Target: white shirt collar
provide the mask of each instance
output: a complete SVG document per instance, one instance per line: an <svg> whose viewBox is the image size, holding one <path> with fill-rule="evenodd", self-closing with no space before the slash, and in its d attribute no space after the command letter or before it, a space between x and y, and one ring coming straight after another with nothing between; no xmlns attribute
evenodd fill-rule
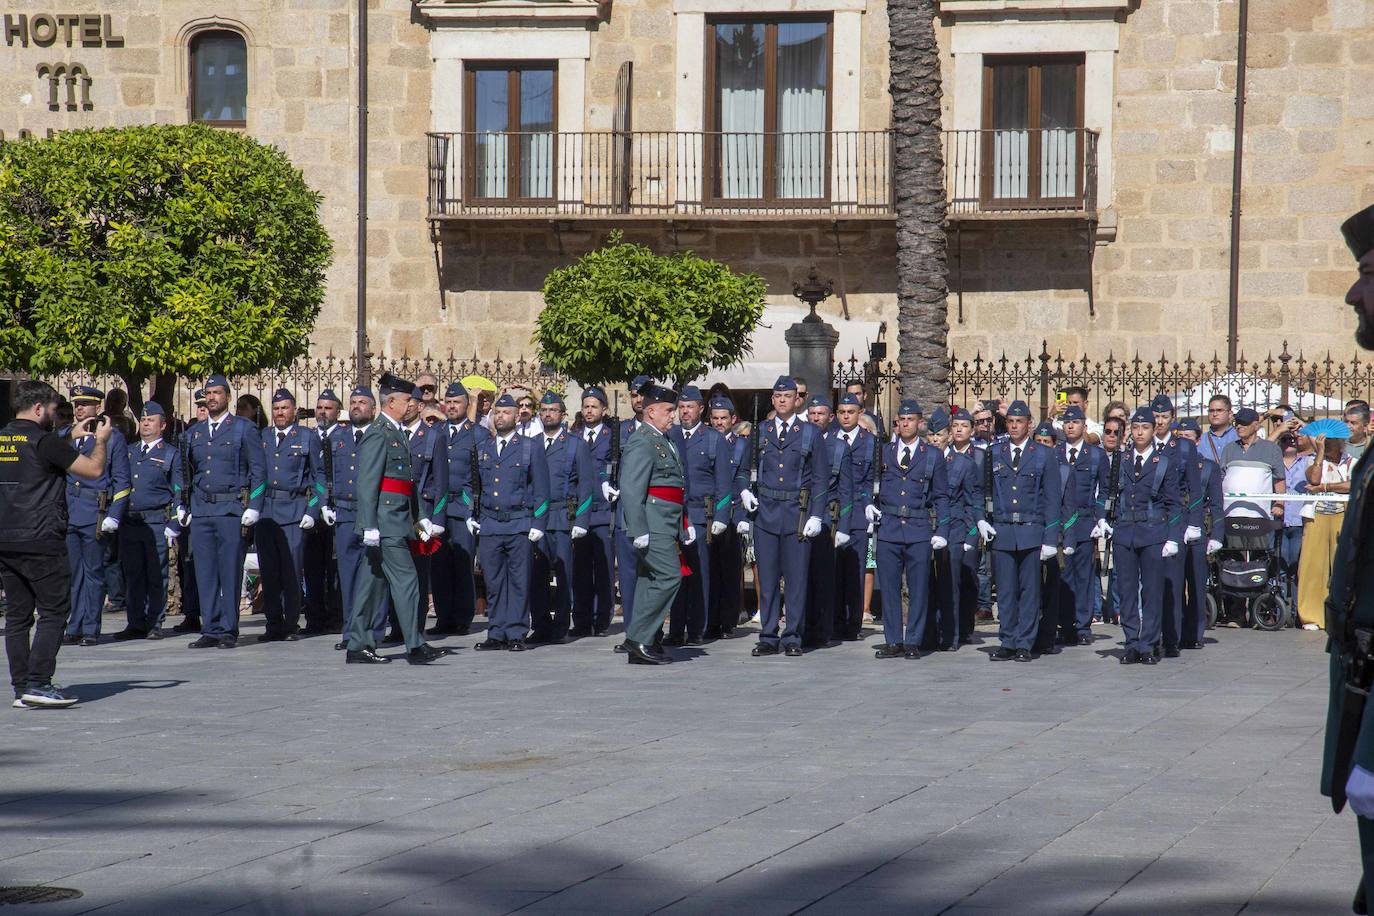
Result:
<svg viewBox="0 0 1374 916"><path fill-rule="evenodd" d="M1155 450L1155 445L1153 440L1146 451L1142 453L1132 444L1128 452L1129 459L1133 462L1138 455L1143 462L1148 461Z"/></svg>
<svg viewBox="0 0 1374 916"><path fill-rule="evenodd" d="M413 424L405 425L407 424L398 424L413 434L418 430L422 422L422 418L417 417Z"/></svg>
<svg viewBox="0 0 1374 916"><path fill-rule="evenodd" d="M1020 449L1024 450L1030 443L1032 441L1032 437L1028 436L1019 444L1012 440L1008 439L1007 443L1010 449Z"/></svg>
<svg viewBox="0 0 1374 916"><path fill-rule="evenodd" d="M393 418L389 415L383 412L378 415L391 424L398 430L403 430L407 428L399 421Z"/></svg>
<svg viewBox="0 0 1374 916"><path fill-rule="evenodd" d="M516 435L516 431L512 430L511 432L503 436L498 434L494 437L503 447L510 444L510 443Z"/></svg>
<svg viewBox="0 0 1374 916"><path fill-rule="evenodd" d="M373 424L371 422L366 424L358 425L353 427L353 430L358 433L365 433L368 428Z"/></svg>
<svg viewBox="0 0 1374 916"><path fill-rule="evenodd" d="M775 431L781 431L785 429L790 431L796 418L794 414L794 416L784 421L781 417L775 417Z"/></svg>
<svg viewBox="0 0 1374 916"><path fill-rule="evenodd" d="M598 422L595 426L585 426L582 431L584 440L588 435L599 436L602 428L604 424L602 422Z"/></svg>
<svg viewBox="0 0 1374 916"><path fill-rule="evenodd" d="M702 429L703 424L699 421L695 426L690 429L684 427L682 430L684 436L690 436L695 435L698 431Z"/></svg>
<svg viewBox="0 0 1374 916"><path fill-rule="evenodd" d="M141 443L144 451L150 451L162 443L163 439L159 437L148 442Z"/></svg>

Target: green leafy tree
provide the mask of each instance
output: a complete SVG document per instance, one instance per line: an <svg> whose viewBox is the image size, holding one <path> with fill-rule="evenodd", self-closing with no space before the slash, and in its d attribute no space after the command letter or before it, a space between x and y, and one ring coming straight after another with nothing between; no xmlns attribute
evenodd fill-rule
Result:
<svg viewBox="0 0 1374 916"><path fill-rule="evenodd" d="M766 283L757 275L736 273L722 263L700 258L689 252L660 256L643 246L624 242L619 232L612 233L606 245L547 275L543 290L545 306L537 320L533 339L542 359L556 371L585 383L626 381L642 373L683 383L739 362L751 352L750 336L761 320Z"/></svg>
<svg viewBox="0 0 1374 916"><path fill-rule="evenodd" d="M318 217L320 199L282 152L238 133L196 125L72 131L43 140L0 143L0 366L41 375L76 369L122 377L137 407L145 380L156 377L156 398L168 406L177 374L197 378L216 370L237 375L284 364L304 352L323 297L332 244Z"/></svg>

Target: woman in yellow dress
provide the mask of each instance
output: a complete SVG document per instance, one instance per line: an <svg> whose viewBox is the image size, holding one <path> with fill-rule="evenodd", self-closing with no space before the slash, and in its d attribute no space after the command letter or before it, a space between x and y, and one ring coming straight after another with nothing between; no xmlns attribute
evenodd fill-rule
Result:
<svg viewBox="0 0 1374 916"><path fill-rule="evenodd" d="M1346 508L1346 500L1317 501L1313 507L1313 513L1304 533L1298 573L1298 614L1304 629L1313 630L1324 628L1324 609L1335 551ZM1318 436L1313 440L1316 458L1307 469L1308 493L1348 494L1353 461L1345 452L1347 439Z"/></svg>

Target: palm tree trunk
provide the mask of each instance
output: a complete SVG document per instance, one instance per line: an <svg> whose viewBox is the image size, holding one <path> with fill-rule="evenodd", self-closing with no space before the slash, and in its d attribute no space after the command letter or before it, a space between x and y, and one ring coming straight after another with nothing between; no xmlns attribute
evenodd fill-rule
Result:
<svg viewBox="0 0 1374 916"><path fill-rule="evenodd" d="M947 205L941 132L941 82L940 57L935 32L936 0L888 0L890 83L894 148L891 166L896 212L896 225L899 363L902 395L920 400L926 412L950 400L947 340L947 241L944 227Z"/></svg>

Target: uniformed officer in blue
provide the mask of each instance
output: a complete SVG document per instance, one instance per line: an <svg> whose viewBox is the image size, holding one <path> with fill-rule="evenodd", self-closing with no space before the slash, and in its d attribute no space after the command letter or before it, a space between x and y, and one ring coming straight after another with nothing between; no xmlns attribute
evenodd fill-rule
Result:
<svg viewBox="0 0 1374 916"><path fill-rule="evenodd" d="M487 638L473 648L484 651L501 650L524 651L530 623L528 599L533 545L544 536L550 504L547 464L536 442L516 433L517 404L509 394L502 394L492 408L492 435L478 443L478 505L473 517L466 522L471 532L480 539L478 549L486 587L489 625Z"/></svg>
<svg viewBox="0 0 1374 916"><path fill-rule="evenodd" d="M710 614L708 606L712 592L711 544L726 529L733 497L733 470L724 438L704 420L704 398L698 387L689 384L681 390L678 400L679 423L671 428L667 435L676 448L683 463L686 481L685 510L688 524L696 530L693 542L682 547L682 557L691 572L683 581L674 599L666 642L675 646L702 644Z"/></svg>
<svg viewBox="0 0 1374 916"><path fill-rule="evenodd" d="M304 637L336 632L343 614L336 559L330 552L335 533L329 525L315 525L304 533L305 626L299 633ZM342 403L332 389L326 388L316 398L314 434L319 438L322 459L320 483L325 487L327 497L320 500L321 516L332 499L334 468L330 463L329 437L338 427Z"/></svg>
<svg viewBox="0 0 1374 916"><path fill-rule="evenodd" d="M807 419L821 434L826 455L828 504L821 510L822 532L812 539L807 598L806 622L803 637L803 648L826 648L834 644L837 609L836 550L848 545L850 539L842 504L852 504L852 485L848 446L839 436L839 428L834 423L834 413L828 398L818 394L807 399Z"/></svg>
<svg viewBox="0 0 1374 916"><path fill-rule="evenodd" d="M841 501L839 529L849 537L843 545L836 538L835 559L835 636L844 641L858 641L862 636L864 591L869 540L868 508L873 504L874 480L881 444L879 439L860 425L859 420L864 411L860 396L851 392L842 396L836 410L836 439L846 449L849 468L849 499Z"/></svg>
<svg viewBox="0 0 1374 916"><path fill-rule="evenodd" d="M544 456L549 480L549 510L546 517L545 536L534 545L531 584L531 632L528 643L562 644L570 630L572 609L573 551L575 542L586 536L594 494L599 487L586 442L564 428L566 402L555 392L547 391L541 399L539 413L542 434L536 441Z"/></svg>
<svg viewBox="0 0 1374 916"><path fill-rule="evenodd" d="M358 611L357 578L366 553L361 534L356 527L359 504L358 483L360 450L362 439L375 420L377 409L376 400L370 387L358 386L349 393L349 425L335 424L324 443L332 455L334 480L332 506L322 506L321 517L332 529L342 605L341 630L343 636L335 646L336 651L346 649L353 616ZM369 623L374 646L384 638L387 615L391 606L389 590L383 590L382 596L367 609L373 615Z"/></svg>
<svg viewBox="0 0 1374 916"><path fill-rule="evenodd" d="M737 418L733 401L719 394L709 402L709 423L722 438L731 473L730 504L726 513L716 513L716 519L725 523L727 527L712 538L709 547L712 572L711 597L707 604L706 639L731 638L739 622L742 603L743 543L737 527L746 516L738 502L738 492L746 485L749 468L749 438L735 433Z"/></svg>
<svg viewBox="0 0 1374 916"><path fill-rule="evenodd" d="M96 645L100 636L101 618L107 590L105 572L107 553L106 537L113 542L127 507L130 488L127 442L124 436L115 428L107 445L105 474L93 481L69 474L66 494L68 510L67 546L71 575L71 613L67 624L65 641L69 644ZM105 395L100 390L89 386L74 386L69 390L76 424L99 416ZM89 455L95 447L94 434L86 434L73 443L81 455Z"/></svg>
<svg viewBox="0 0 1374 916"><path fill-rule="evenodd" d="M1015 400L1007 411L1007 440L990 447L985 459L992 462L992 518L977 525L991 552L993 574L997 590L1000 647L989 658L1029 662L1041 611L1041 563L1057 556L1059 539L1060 485L1057 460L1054 450L1030 440L1031 410L1024 401Z"/></svg>
<svg viewBox="0 0 1374 916"><path fill-rule="evenodd" d="M259 430L252 421L232 415L229 410L229 384L223 375L213 375L204 384L208 417L188 430L187 457L191 482L191 538L202 619L202 636L190 644L191 648L232 648L237 645L242 567L247 548L247 533L259 521L266 490L265 454Z"/></svg>
<svg viewBox="0 0 1374 916"><path fill-rule="evenodd" d="M596 385L583 389L581 405L581 424L576 433L586 444L596 477L592 506L586 518L588 534L573 543L574 563L577 574L573 579L573 623L569 634L574 637L604 636L608 633L614 613L614 553L612 528L611 477L612 442L616 433L607 421L608 400L605 391Z"/></svg>
<svg viewBox="0 0 1374 916"><path fill-rule="evenodd" d="M920 436L921 409L915 400L905 399L900 403L894 427L897 439L883 447L874 503L866 509L866 518L875 525L877 574L884 601L883 622L885 641L875 652L876 658L920 658L919 644L925 631L933 552L948 547L950 514L946 463L939 449L929 446ZM901 601L903 580L907 586L909 602L904 628Z"/></svg>
<svg viewBox="0 0 1374 916"><path fill-rule="evenodd" d="M175 542L182 529L178 519L186 514L177 501L181 478L179 450L163 441L167 418L160 404L150 400L143 407L138 425L139 441L127 448L132 490L119 532L119 556L126 586L127 626L113 638L120 641L142 638L160 639L167 608L169 544Z"/></svg>
<svg viewBox="0 0 1374 916"><path fill-rule="evenodd" d="M1062 491L1062 565L1057 569L1050 563L1050 602L1053 609L1048 633L1041 632L1039 639L1042 647L1052 645L1057 638L1065 644L1091 646L1092 601L1094 541L1105 537L1106 527L1105 511L1109 487L1110 461L1105 451L1085 440L1086 418L1080 406L1071 405L1065 408L1062 418L1065 441L1056 447Z"/></svg>
<svg viewBox="0 0 1374 916"><path fill-rule="evenodd" d="M1185 527L1179 491L1179 474L1171 465L1178 453L1155 446L1154 417L1149 406L1142 406L1132 415L1130 432L1132 443L1123 456L1117 490L1115 518L1106 531L1113 539L1112 547L1121 604L1121 622L1125 636L1125 650L1120 663L1153 665L1157 662L1156 647L1161 640L1165 561L1177 556Z"/></svg>
<svg viewBox="0 0 1374 916"><path fill-rule="evenodd" d="M626 536L622 508L616 505L614 544L616 556L616 570L624 628L628 633L633 617L633 606L638 570L639 556L630 539ZM653 382L647 375L637 375L631 382L629 386L633 416L620 421L618 432L620 440L619 449L622 454L630 437L643 422L644 389ZM606 496L614 504L619 499L618 480L611 480ZM623 644L615 646L615 651L623 652Z"/></svg>
<svg viewBox="0 0 1374 916"><path fill-rule="evenodd" d="M322 445L318 437L297 422L297 405L293 393L281 387L274 393L271 404L272 424L260 432L266 460L266 485L261 518L253 530L261 578L262 608L266 624L258 642L296 641L303 596L305 532L315 527L326 490Z"/></svg>
<svg viewBox="0 0 1374 916"><path fill-rule="evenodd" d="M466 523L471 516L473 503L472 480L475 469L477 441L488 435L487 431L468 418L469 394L460 381L454 381L447 386L443 404L447 423L434 429L443 437L447 460L447 477L448 491L445 509L447 520L444 525L444 545L431 561L431 584L436 619L434 627L425 632L430 636L466 635L470 630L476 610L474 571L476 548L475 540Z"/></svg>
<svg viewBox="0 0 1374 916"><path fill-rule="evenodd" d="M182 528L178 543L177 560L180 578L183 620L171 629L175 633L199 633L202 628L198 590L191 546L189 518L190 496L189 488L182 486L178 492L179 499L178 512ZM182 467L182 473L179 482L186 481L188 464L187 451L190 428L209 419L203 388L198 388L193 392L194 418L190 419L176 444Z"/></svg>
<svg viewBox="0 0 1374 916"><path fill-rule="evenodd" d="M977 521L986 521L986 503L984 463L986 451L974 444L972 416L967 409L959 407L950 414L950 441L944 450L947 460L955 456L968 459L975 466L971 482L974 491L975 509L966 532L962 551L951 550L951 563L957 567L953 590L955 603L958 609L958 639L961 644L971 644L974 640L979 593L979 570L982 553Z"/></svg>
<svg viewBox="0 0 1374 916"><path fill-rule="evenodd" d="M939 618L932 634L933 648L939 651L955 651L970 633L963 630L962 604L964 600L962 579L969 555L973 553L978 539L977 522L985 518L980 464L976 457L978 450L970 448L965 452L958 452L949 442L955 415L938 409L927 422L930 433L942 433L938 447L945 460L949 500L949 544L946 555L936 554L937 586ZM969 574L976 576L976 559ZM976 589L976 577L971 587Z"/></svg>
<svg viewBox="0 0 1374 916"><path fill-rule="evenodd" d="M426 425L419 414L424 392L416 386L402 426L412 458L412 477L418 501L419 525L428 538L441 538L446 530L449 486L447 478L449 466L447 451L443 446L441 433ZM416 617L418 633L424 635L428 616L431 590L432 553L418 552L413 554L419 590L418 606L412 611ZM402 611L393 607L393 614Z"/></svg>
<svg viewBox="0 0 1374 916"><path fill-rule="evenodd" d="M1202 541L1202 506L1205 498L1202 490L1198 451L1194 443L1173 436L1174 407L1167 395L1158 394L1150 404L1155 430L1155 447L1170 456L1170 464L1178 478L1178 487L1184 530L1179 553L1167 559L1163 566L1164 577L1162 638L1165 657L1174 658L1179 656L1181 642L1186 641L1182 624L1184 612L1184 581L1186 577L1187 559L1182 548Z"/></svg>
<svg viewBox="0 0 1374 916"><path fill-rule="evenodd" d="M788 657L802 656L801 636L804 629L811 542L824 528L820 517L828 501L827 485L830 471L825 443L815 426L797 417L800 401L795 380L789 376L780 376L773 387L771 399L775 417L757 425L752 436L753 470L751 487L740 491L741 504L753 517L755 553L758 568L761 629L758 643L751 652L755 656L777 655L780 647ZM785 610L786 626L780 631Z"/></svg>
<svg viewBox="0 0 1374 916"><path fill-rule="evenodd" d="M1183 649L1203 649L1206 621L1206 599L1208 583L1208 559L1223 547L1224 541L1223 471L1217 462L1208 457L1205 450L1197 449L1205 540L1199 539L1187 544L1182 552L1186 553L1184 606L1179 647ZM1174 432L1178 439L1188 441L1196 447L1201 437L1201 428L1197 422L1189 417L1174 422Z"/></svg>

